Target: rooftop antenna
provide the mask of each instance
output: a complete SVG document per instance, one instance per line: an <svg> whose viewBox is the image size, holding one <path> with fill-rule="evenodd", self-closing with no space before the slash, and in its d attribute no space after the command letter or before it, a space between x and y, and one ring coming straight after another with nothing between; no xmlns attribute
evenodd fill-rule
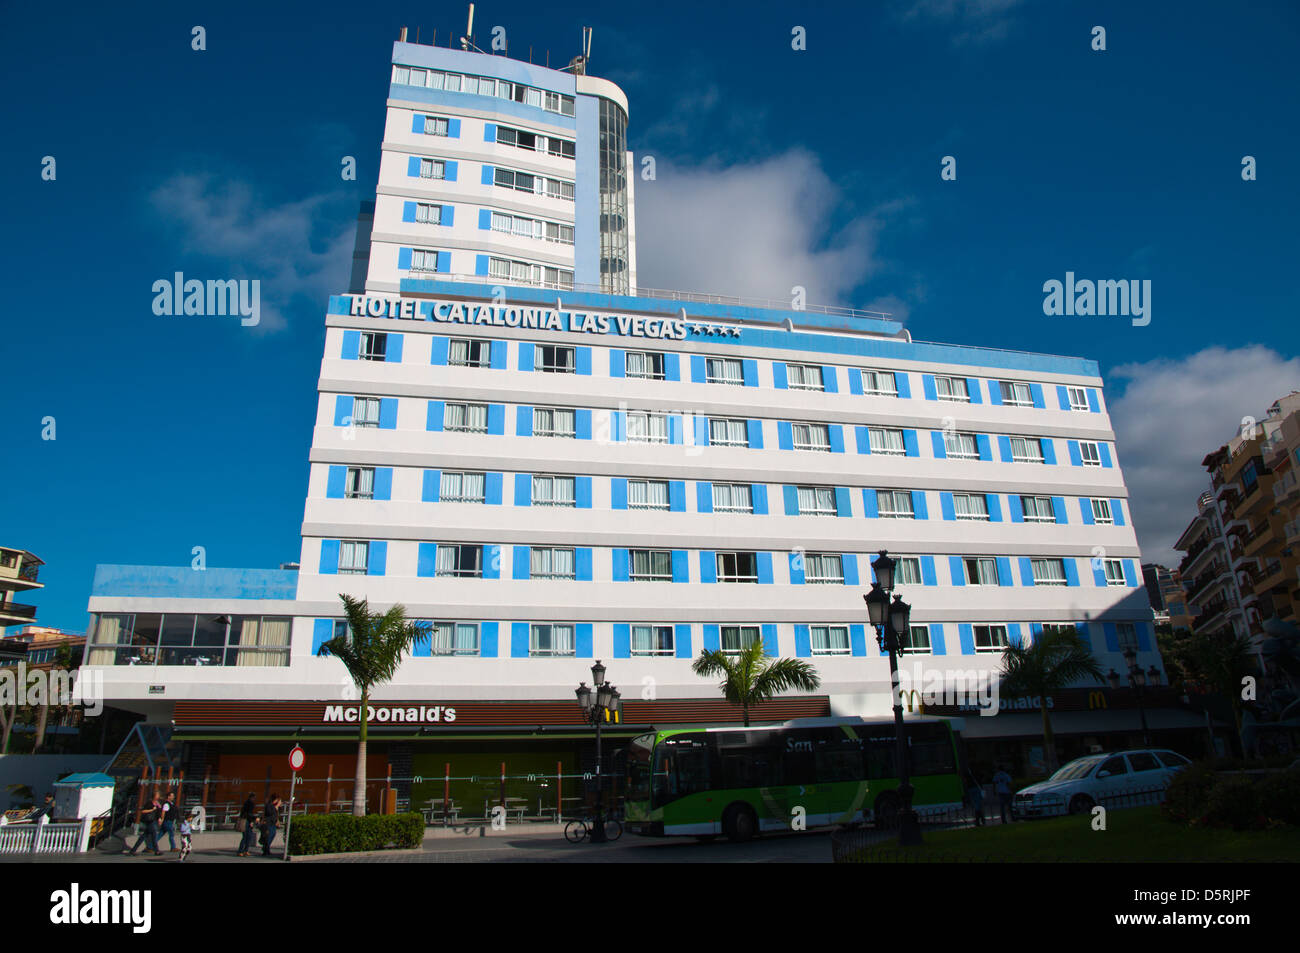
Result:
<svg viewBox="0 0 1300 953"><path fill-rule="evenodd" d="M571 59L565 70L571 70L577 75L586 75L589 60L593 29L589 27L583 27L582 53Z"/></svg>
<svg viewBox="0 0 1300 953"><path fill-rule="evenodd" d="M402 26L400 30L400 42L407 42L407 26Z"/></svg>
<svg viewBox="0 0 1300 953"><path fill-rule="evenodd" d="M474 13L474 4L470 2L468 12L468 18L466 34L460 38L460 43L462 50L466 51L473 50L482 54L483 51L475 46L472 40L472 32Z"/></svg>

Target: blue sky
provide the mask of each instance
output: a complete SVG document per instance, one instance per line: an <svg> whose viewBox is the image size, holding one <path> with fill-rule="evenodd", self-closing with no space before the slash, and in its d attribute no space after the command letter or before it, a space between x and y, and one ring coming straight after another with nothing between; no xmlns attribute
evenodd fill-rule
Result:
<svg viewBox="0 0 1300 953"><path fill-rule="evenodd" d="M1294 4L1084 3L1007 0L903 0L877 4L548 4L478 3L475 22L481 46L495 24L505 26L512 56L560 65L577 51L582 25L595 26L592 72L620 83L631 100L630 148L656 159L657 179L637 184L641 284L765 296L804 284L810 301L881 307L904 319L917 339L1080 355L1100 361L1144 553L1158 559L1191 513L1203 454L1228 438L1239 420L1300 385L1296 286L1300 12ZM192 546L205 546L209 566L271 566L297 558L326 294L345 290L355 206L373 195L392 42L403 24L440 43L464 26L465 4L281 3L8 6L0 15L7 148L3 149L6 383L0 434L10 486L0 540L43 557L40 622L81 631L95 563L188 564ZM153 316L151 284L178 271L197 277L253 277L263 281L263 326L242 329L235 319ZM1069 270L1081 277L1152 280L1152 324L1140 329L1121 318L1044 317L1042 283ZM1257 157L1258 181L1241 180L1242 156ZM357 157L357 181L339 178L342 156ZM942 156L956 157L957 180L940 181ZM190 49L193 25L206 27L207 50ZM1106 52L1090 49L1093 26L1106 27ZM807 28L807 50L791 50L793 26ZM41 181L42 156L56 158L57 179ZM56 440L40 439L46 417L54 417Z"/></svg>

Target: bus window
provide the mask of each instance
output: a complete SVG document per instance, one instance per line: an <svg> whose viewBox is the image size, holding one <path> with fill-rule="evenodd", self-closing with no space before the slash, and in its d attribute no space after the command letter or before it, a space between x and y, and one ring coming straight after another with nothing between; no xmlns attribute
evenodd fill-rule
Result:
<svg viewBox="0 0 1300 953"><path fill-rule="evenodd" d="M860 781L865 776L862 753L856 749L851 750L845 749L835 750L822 750L816 753L816 770L818 779L821 783L848 781Z"/></svg>
<svg viewBox="0 0 1300 953"><path fill-rule="evenodd" d="M956 770L953 746L947 724L922 724L909 726L908 733L912 774L917 776L951 774Z"/></svg>

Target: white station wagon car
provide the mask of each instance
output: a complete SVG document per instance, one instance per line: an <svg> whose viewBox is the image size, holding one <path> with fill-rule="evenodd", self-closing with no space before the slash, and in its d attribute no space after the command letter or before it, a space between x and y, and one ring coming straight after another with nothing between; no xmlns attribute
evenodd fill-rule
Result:
<svg viewBox="0 0 1300 953"><path fill-rule="evenodd" d="M1153 802L1159 798L1154 792L1166 787L1175 774L1190 764L1189 760L1172 751L1164 749L1145 749L1106 754L1091 755L1069 762L1046 780L1020 790L1013 798L1013 814L1019 818L1033 818L1087 812L1097 804L1125 805L1124 796L1140 799L1147 794Z"/></svg>

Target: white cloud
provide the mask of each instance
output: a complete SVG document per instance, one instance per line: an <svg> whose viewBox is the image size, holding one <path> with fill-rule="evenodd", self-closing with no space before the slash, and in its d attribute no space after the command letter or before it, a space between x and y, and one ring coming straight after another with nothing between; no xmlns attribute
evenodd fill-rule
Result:
<svg viewBox="0 0 1300 953"><path fill-rule="evenodd" d="M902 22L927 21L938 24L952 31L951 40L954 46L978 45L1002 40L1007 36L1014 22L1013 12L1024 0L913 0L897 14Z"/></svg>
<svg viewBox="0 0 1300 953"><path fill-rule="evenodd" d="M345 197L337 195L318 195L277 205L262 201L244 181L219 181L207 175L180 174L170 178L148 196L155 210L174 225L179 239L179 251L225 262L230 274L198 274L198 267L178 257L174 269L202 279L232 277L261 280L261 331L273 331L285 327L284 309L297 297L305 296L323 313L328 294L347 288L356 221L325 214L324 209ZM323 237L313 234L319 222L341 220L347 223L330 229Z"/></svg>
<svg viewBox="0 0 1300 953"><path fill-rule="evenodd" d="M638 284L643 287L712 293L789 302L794 285L805 287L807 304L842 304L850 291L877 271L876 238L881 223L875 214L837 226L832 220L842 196L813 155L801 150L795 150L751 164L721 166L715 163L692 167L659 161L655 180L635 182Z"/></svg>
<svg viewBox="0 0 1300 953"><path fill-rule="evenodd" d="M1246 415L1262 420L1273 401L1300 387L1300 358L1286 358L1266 346L1253 345L1234 349L1214 346L1178 360L1163 359L1119 366L1110 373L1110 383L1125 382L1123 395L1108 402L1111 418L1144 561L1176 566L1181 556L1171 548L1195 514L1197 497L1208 488L1209 474L1200 466L1204 456L1233 438Z"/></svg>

